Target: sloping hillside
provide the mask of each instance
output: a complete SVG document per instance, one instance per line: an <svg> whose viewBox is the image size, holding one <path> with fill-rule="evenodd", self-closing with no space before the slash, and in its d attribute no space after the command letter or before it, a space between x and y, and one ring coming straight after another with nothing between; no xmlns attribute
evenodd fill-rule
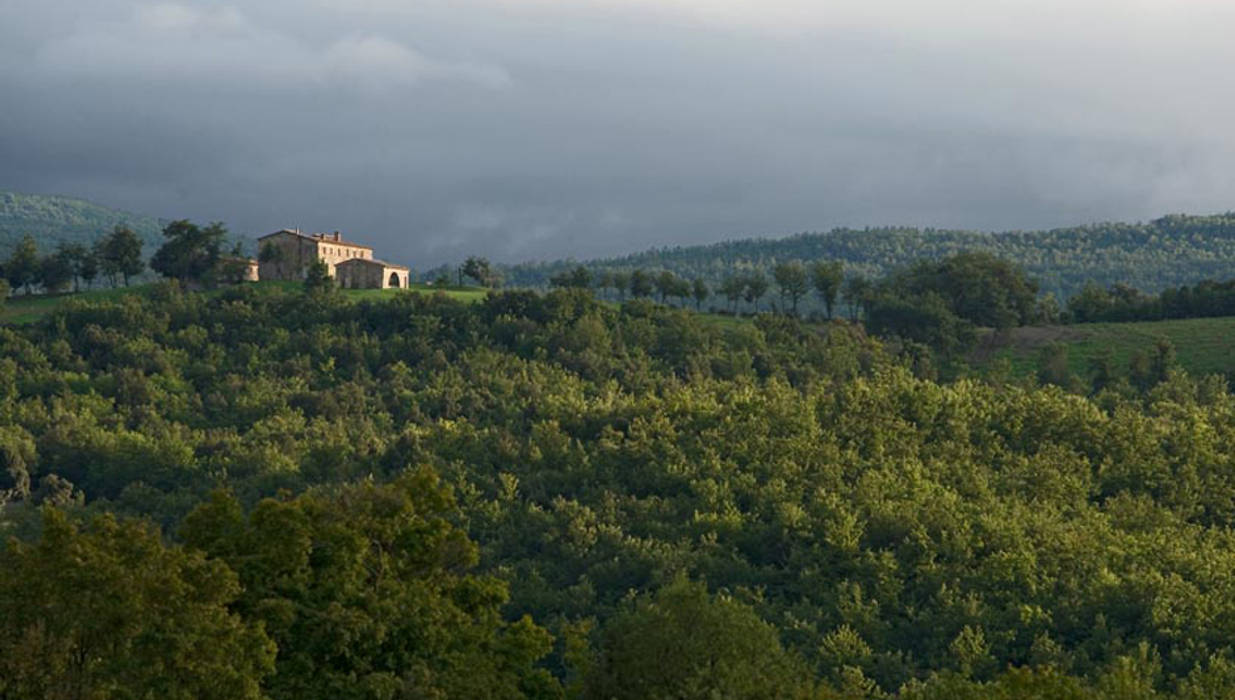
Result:
<svg viewBox="0 0 1235 700"><path fill-rule="evenodd" d="M127 225L149 246L158 242L161 238L159 221L152 217L113 209L83 200L65 196L26 194L0 190L0 254L6 254L23 235L30 234L38 241L40 249L46 251L65 241L89 244L118 225Z"/></svg>

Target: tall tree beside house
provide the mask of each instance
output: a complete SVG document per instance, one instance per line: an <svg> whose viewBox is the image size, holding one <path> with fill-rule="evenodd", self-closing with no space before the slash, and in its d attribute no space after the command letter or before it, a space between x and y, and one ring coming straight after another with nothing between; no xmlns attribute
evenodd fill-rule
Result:
<svg viewBox="0 0 1235 700"><path fill-rule="evenodd" d="M220 222L215 222L201 228L188 220L177 220L168 224L162 231L166 241L151 259L150 268L166 277L177 279L183 282L211 283L219 260L223 243L227 235L227 228Z"/></svg>
<svg viewBox="0 0 1235 700"><path fill-rule="evenodd" d="M111 233L96 245L95 254L98 260L99 271L108 279L111 286L115 288L118 278L122 279L125 286L129 284L131 277L141 273L146 268L142 258L142 246L141 241L132 229L118 224Z"/></svg>
<svg viewBox="0 0 1235 700"><path fill-rule="evenodd" d="M310 264L307 270L304 285L306 293L313 294L325 294L330 292L335 289L335 282L329 273L329 269L325 262L319 259Z"/></svg>
<svg viewBox="0 0 1235 700"><path fill-rule="evenodd" d="M843 265L837 261L817 261L811 267L811 279L816 293L825 306L827 317L832 318L837 300L844 280Z"/></svg>
<svg viewBox="0 0 1235 700"><path fill-rule="evenodd" d="M13 290L24 289L26 294L31 293L34 284L38 283L39 273L39 261L37 245L32 236L26 234L19 243L4 265L5 277Z"/></svg>
<svg viewBox="0 0 1235 700"><path fill-rule="evenodd" d="M266 243L261 246L258 256L259 263L266 265L272 265L276 268L278 277L285 278L286 274L285 265L287 256L283 248L270 243Z"/></svg>

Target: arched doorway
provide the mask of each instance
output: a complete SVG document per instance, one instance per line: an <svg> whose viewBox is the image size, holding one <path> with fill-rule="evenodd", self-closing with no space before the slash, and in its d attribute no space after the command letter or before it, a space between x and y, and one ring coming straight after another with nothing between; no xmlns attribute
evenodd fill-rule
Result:
<svg viewBox="0 0 1235 700"><path fill-rule="evenodd" d="M395 288L401 288L402 285L397 272L392 272L389 279L388 283L388 287Z"/></svg>

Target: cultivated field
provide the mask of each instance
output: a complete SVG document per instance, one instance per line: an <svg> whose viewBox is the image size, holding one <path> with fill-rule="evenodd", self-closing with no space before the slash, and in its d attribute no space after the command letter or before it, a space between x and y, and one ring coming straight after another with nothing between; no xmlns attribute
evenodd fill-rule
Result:
<svg viewBox="0 0 1235 700"><path fill-rule="evenodd" d="M1130 359L1136 352L1151 352L1159 337L1165 337L1174 345L1180 366L1191 374L1235 374L1235 317L1221 317L1145 322L1080 324L1064 326L1027 327L1015 329L998 338L995 334L986 335L975 357L975 364L988 364L994 359L1005 357L1011 361L1014 375L1029 375L1037 371L1039 357L1044 347L1054 341L1067 345L1070 370L1081 376L1088 375L1088 363L1109 348L1117 367L1126 369Z"/></svg>

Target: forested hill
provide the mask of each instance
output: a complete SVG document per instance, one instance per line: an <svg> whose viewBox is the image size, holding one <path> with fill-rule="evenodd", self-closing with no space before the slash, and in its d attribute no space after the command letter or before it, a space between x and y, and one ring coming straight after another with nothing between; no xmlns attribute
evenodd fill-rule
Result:
<svg viewBox="0 0 1235 700"><path fill-rule="evenodd" d="M922 258L937 259L962 251L984 250L1021 264L1041 282L1041 290L1066 298L1091 280L1105 286L1119 281L1147 292L1208 279L1224 279L1235 273L1235 212L1210 216L1171 215L1146 223L1105 223L1043 231L985 232L905 228L836 229L826 233L806 233L778 239L755 238L698 246L662 248L622 257L588 261L582 264L596 271L612 269L666 269L688 278L698 277L714 283L739 270L769 269L776 263L791 260L840 260L846 264L847 272L880 277L893 268ZM580 263L565 260L513 266L505 270L507 284L541 286L553 275Z"/></svg>
<svg viewBox="0 0 1235 700"><path fill-rule="evenodd" d="M0 190L0 252L9 252L23 236L28 234L34 237L42 250L53 250L60 242L80 242L88 245L118 225L128 225L147 246L161 241L161 226L157 218L113 209L77 198L55 195L26 194Z"/></svg>

